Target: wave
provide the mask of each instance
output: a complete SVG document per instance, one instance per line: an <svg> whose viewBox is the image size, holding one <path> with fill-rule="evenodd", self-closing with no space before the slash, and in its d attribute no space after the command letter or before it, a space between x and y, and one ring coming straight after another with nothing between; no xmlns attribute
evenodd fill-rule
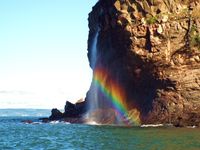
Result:
<svg viewBox="0 0 200 150"><path fill-rule="evenodd" d="M144 124L139 127L145 128L143 127L162 127L166 125L163 124Z"/></svg>
<svg viewBox="0 0 200 150"><path fill-rule="evenodd" d="M93 125L102 125L104 124L100 124L94 121L89 121L84 124Z"/></svg>
<svg viewBox="0 0 200 150"><path fill-rule="evenodd" d="M48 123L53 124L71 124L71 123L63 121L57 121L59 120L55 121L51 121Z"/></svg>
<svg viewBox="0 0 200 150"><path fill-rule="evenodd" d="M196 128L198 127L194 125L195 126L187 126L187 128L192 128L190 129Z"/></svg>

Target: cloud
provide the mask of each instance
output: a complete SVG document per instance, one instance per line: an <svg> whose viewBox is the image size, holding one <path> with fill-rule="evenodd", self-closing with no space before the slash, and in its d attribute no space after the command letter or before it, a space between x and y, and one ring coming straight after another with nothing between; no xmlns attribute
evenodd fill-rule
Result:
<svg viewBox="0 0 200 150"><path fill-rule="evenodd" d="M9 90L11 91L7 90L2 90L1 89L0 94L15 94L24 95L31 94L31 92L23 91L19 91Z"/></svg>
<svg viewBox="0 0 200 150"><path fill-rule="evenodd" d="M1 92L0 90L0 94L12 94L14 92L12 91L6 91L2 90Z"/></svg>

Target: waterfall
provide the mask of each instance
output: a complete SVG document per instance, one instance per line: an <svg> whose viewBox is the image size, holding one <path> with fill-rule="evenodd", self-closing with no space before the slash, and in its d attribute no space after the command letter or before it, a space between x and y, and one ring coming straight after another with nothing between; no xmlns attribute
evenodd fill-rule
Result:
<svg viewBox="0 0 200 150"><path fill-rule="evenodd" d="M98 74L99 67L98 60L98 47L97 47L100 28L97 28L96 32L93 37L92 44L90 51L91 54L90 57L91 68L93 69L93 78L89 93L88 98L88 111L84 118L87 124L103 124L114 123L114 121L112 121L117 119L114 117L118 117L118 116L114 110L114 109L108 106L111 104L109 104L107 95L103 92L105 92L103 89L103 91L101 90L105 87L101 87L98 82L96 77L100 77L101 79L101 81L100 82L104 83L106 82L107 74L102 73ZM105 99L107 99L107 102L105 102ZM108 91L110 92L112 96L112 92ZM102 80L102 79L104 79L106 80Z"/></svg>
<svg viewBox="0 0 200 150"><path fill-rule="evenodd" d="M98 50L97 45L98 40L100 29L99 27L98 27L93 39L92 47L91 52L91 64L93 71L95 70L97 59L97 48ZM89 105L89 109L90 111L94 109L98 108L98 93L97 89L98 90L96 86L95 86L93 87L92 88L92 95L90 96L92 100L90 100Z"/></svg>
<svg viewBox="0 0 200 150"><path fill-rule="evenodd" d="M96 64L97 58L97 45L99 33L100 30L99 27L98 27L94 37L93 40L91 51L91 65L92 69L94 69Z"/></svg>
<svg viewBox="0 0 200 150"><path fill-rule="evenodd" d="M93 40L91 52L91 61L93 72L95 69L95 68L97 60L97 44L99 35L99 31L100 31L99 27L98 27ZM96 85L95 87L91 88L95 91L92 91L92 100L89 105L90 105L89 108L89 110L94 110L92 109L98 108L98 93Z"/></svg>
<svg viewBox="0 0 200 150"><path fill-rule="evenodd" d="M87 121L86 122L90 124L91 124L95 123L96 125L96 117L95 119L92 115L91 117L91 112L94 110L99 108L98 95L98 88L93 84L91 84L89 98L88 107L87 105L88 109L88 112L86 116L85 117ZM94 35L92 44L90 52L91 52L90 59L91 65L92 70L93 68L93 72L94 72L97 61L97 48L98 50L97 46L98 40L100 29L99 27L98 27L95 34Z"/></svg>
<svg viewBox="0 0 200 150"><path fill-rule="evenodd" d="M84 117L86 123L91 124L109 124L128 125L133 124L137 125L140 124L140 112L136 109L132 109L130 113L129 114L129 109L127 105L126 106L126 101L127 97L126 92L123 87L118 81L116 77L112 74L107 66L103 66L99 61L98 50L98 41L100 29L98 28L93 36L92 45L91 44L90 55L90 59L91 67L93 70L93 77L91 85L89 92L87 96L87 103L88 111L86 115Z"/></svg>

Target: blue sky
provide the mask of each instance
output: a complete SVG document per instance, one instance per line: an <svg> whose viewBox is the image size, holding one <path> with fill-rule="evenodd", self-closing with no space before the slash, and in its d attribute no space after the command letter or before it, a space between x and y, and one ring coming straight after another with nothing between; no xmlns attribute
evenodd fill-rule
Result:
<svg viewBox="0 0 200 150"><path fill-rule="evenodd" d="M87 23L88 14L97 0L75 0L71 1L65 0L1 0L0 3L0 81L0 108L22 108L26 107L39 108L53 108L51 107L63 108L66 100L74 101L85 96L85 94L89 88L92 73L88 63L87 56L88 21Z"/></svg>

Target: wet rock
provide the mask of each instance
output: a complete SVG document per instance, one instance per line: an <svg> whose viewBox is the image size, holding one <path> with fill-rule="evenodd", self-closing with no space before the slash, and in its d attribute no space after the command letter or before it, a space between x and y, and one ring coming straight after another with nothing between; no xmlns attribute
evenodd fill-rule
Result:
<svg viewBox="0 0 200 150"><path fill-rule="evenodd" d="M58 110L58 109L55 108L51 110L51 116L48 118L51 120L58 120L62 118L63 118L63 113Z"/></svg>
<svg viewBox="0 0 200 150"><path fill-rule="evenodd" d="M38 119L44 123L48 123L50 121L49 118L45 117L46 118L40 118Z"/></svg>
<svg viewBox="0 0 200 150"><path fill-rule="evenodd" d="M22 123L28 124L32 124L34 122L31 120L23 120Z"/></svg>
<svg viewBox="0 0 200 150"><path fill-rule="evenodd" d="M80 117L86 112L86 108L85 101L80 101L74 104L70 103L72 102L67 101L65 107L64 117Z"/></svg>
<svg viewBox="0 0 200 150"><path fill-rule="evenodd" d="M64 112L63 113L57 109L56 108L52 109L51 114L52 115L48 118L42 118L40 119L44 122L48 122L53 120L57 120L73 123L83 123L82 116L83 118L83 116L86 112L86 101L82 99L81 99L77 101L78 102L74 104L68 101L66 101L66 104L64 108Z"/></svg>
<svg viewBox="0 0 200 150"><path fill-rule="evenodd" d="M76 109L75 105L68 101L67 101L65 106L65 110L64 114L66 115L70 114L68 115L72 114L76 114Z"/></svg>

